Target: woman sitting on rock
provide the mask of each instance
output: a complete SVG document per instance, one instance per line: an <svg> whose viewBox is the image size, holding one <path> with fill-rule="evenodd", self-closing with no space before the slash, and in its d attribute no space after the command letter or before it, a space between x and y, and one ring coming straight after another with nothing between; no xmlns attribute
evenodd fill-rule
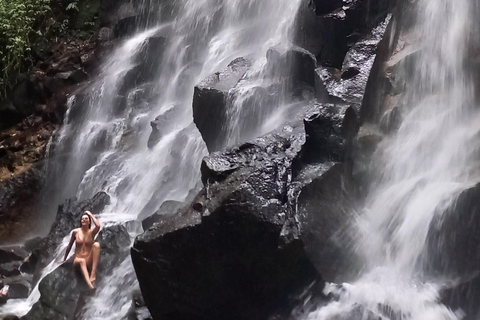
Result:
<svg viewBox="0 0 480 320"><path fill-rule="evenodd" d="M87 283L90 288L94 290L93 282L97 279L95 274L100 252L100 246L98 242L94 242L94 238L100 229L99 221L92 215L90 211L85 211L81 218L81 227L73 230L72 235L63 260L65 262L73 244L75 241L75 253L74 266L79 265ZM92 220L95 227L91 229Z"/></svg>

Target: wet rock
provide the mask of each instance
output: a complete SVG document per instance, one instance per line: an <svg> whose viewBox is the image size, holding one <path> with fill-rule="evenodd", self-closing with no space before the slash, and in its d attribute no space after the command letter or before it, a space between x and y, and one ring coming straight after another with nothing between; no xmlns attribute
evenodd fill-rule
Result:
<svg viewBox="0 0 480 320"><path fill-rule="evenodd" d="M345 56L352 45L360 38L368 34L371 29L385 18L387 14L395 4L395 1L375 0L357 0L349 1L334 0L330 1L316 0L311 1L303 1L297 15L294 40L296 44L306 49L314 54L321 65L327 67L331 67L340 69Z"/></svg>
<svg viewBox="0 0 480 320"><path fill-rule="evenodd" d="M183 109L179 106L174 106L165 112L161 115L157 116L154 121L151 122L152 132L149 137L147 144L148 148L153 148L161 139L164 135L172 131L173 128L175 128L177 122L175 121L183 114Z"/></svg>
<svg viewBox="0 0 480 320"><path fill-rule="evenodd" d="M133 34L139 27L142 21L139 16L131 16L120 19L115 26L114 31L115 37L119 38L128 36Z"/></svg>
<svg viewBox="0 0 480 320"><path fill-rule="evenodd" d="M104 27L104 26L112 28L118 23L118 21L124 18L134 16L138 14L138 13L135 7L131 2L124 0L104 0L100 2L99 18L101 22L101 26Z"/></svg>
<svg viewBox="0 0 480 320"><path fill-rule="evenodd" d="M345 1L343 0L333 0L329 1L319 0L314 0L310 2L314 5L313 6L314 10L317 15L322 15L327 14L342 8L342 7L345 3Z"/></svg>
<svg viewBox="0 0 480 320"><path fill-rule="evenodd" d="M6 250L2 248L1 250L0 248L0 264L13 262L16 261L21 261L23 260L22 256L16 253L12 250Z"/></svg>
<svg viewBox="0 0 480 320"><path fill-rule="evenodd" d="M127 95L130 90L150 81L154 80L162 62L162 55L167 39L160 35L155 35L147 39L146 39L142 46L142 48L137 54L133 61L137 64L133 68L128 71L119 85L118 91L120 95Z"/></svg>
<svg viewBox="0 0 480 320"><path fill-rule="evenodd" d="M11 299L24 299L28 297L30 289L30 285L29 283L25 281L20 281L22 282L18 282L10 283L9 285L8 298Z"/></svg>
<svg viewBox="0 0 480 320"><path fill-rule="evenodd" d="M371 70L364 97L360 114L361 121L379 124L383 132L388 133L395 131L401 119L396 118L399 114L396 109L404 104L410 104L403 95L406 88L412 81L412 77L416 75L416 61L421 53L416 34L404 26L405 22L400 18L398 12L392 18L383 40L378 45L376 58ZM389 120L393 120L392 124L393 128L387 128ZM390 119L389 114L394 117Z"/></svg>
<svg viewBox="0 0 480 320"><path fill-rule="evenodd" d="M36 267L37 271L41 270L48 263L64 237L68 235L73 229L79 227L79 222L84 211L88 210L95 214L102 211L105 206L109 203L110 198L105 192L100 192L90 199L79 202L75 198L67 200L64 204L59 206L55 220L47 236L43 240L38 250L39 256L37 257L39 260Z"/></svg>
<svg viewBox="0 0 480 320"><path fill-rule="evenodd" d="M127 319L130 320L151 320L153 319L148 309L145 304L143 297L139 291L135 291L133 294L132 304L130 309L127 315Z"/></svg>
<svg viewBox="0 0 480 320"><path fill-rule="evenodd" d="M369 125L363 125L359 130L352 143L351 150L351 157L354 159L352 167L352 174L355 178L357 184L360 191L365 189L364 186L368 186L370 182L369 173L370 172L374 153L381 141L383 140L384 136L377 126Z"/></svg>
<svg viewBox="0 0 480 320"><path fill-rule="evenodd" d="M0 265L0 276L7 277L15 276L20 275L19 266L20 268L21 262L22 261L14 261L16 262L12 262L1 264Z"/></svg>
<svg viewBox="0 0 480 320"><path fill-rule="evenodd" d="M202 166L202 179L207 185L191 204L175 215L163 219L137 238L131 251L132 259L145 301L154 318L171 319L267 319L269 315L288 314L293 307L291 298L318 276L305 254L302 243L298 238L298 229L288 205L288 188L291 177L291 165L303 142L303 132L268 135L222 153L214 153L204 159Z"/></svg>
<svg viewBox="0 0 480 320"><path fill-rule="evenodd" d="M346 167L343 163L338 163L322 173L301 187L297 200L298 212L301 217L303 228L302 238L306 246L306 250L316 267L327 281L345 281L344 275L348 273L348 268L352 267L352 253L348 251L349 246L346 245L350 239L347 230L354 206L352 184Z"/></svg>
<svg viewBox="0 0 480 320"><path fill-rule="evenodd" d="M398 107L394 107L393 109L387 111L381 119L380 124L380 129L385 133L391 133L395 131L400 127L402 120L402 116L399 108Z"/></svg>
<svg viewBox="0 0 480 320"><path fill-rule="evenodd" d="M26 260L19 268L19 270L23 273L29 274L33 274L35 271L37 267L38 261L39 263L39 258L41 254L39 250L37 249L36 248Z"/></svg>
<svg viewBox="0 0 480 320"><path fill-rule="evenodd" d="M85 304L87 298L94 293L88 287L79 269L72 264L71 258L67 262L59 266L42 280L39 285L39 290L41 295L39 300L32 308L27 315L21 318L26 320L67 319L79 319L78 316ZM125 227L121 225L116 225L107 227L102 229L96 239L100 243L101 249L97 272L97 286L100 288L105 285L104 279L111 273L116 266L127 257L130 243L130 237Z"/></svg>
<svg viewBox="0 0 480 320"><path fill-rule="evenodd" d="M24 246L27 251L31 252L35 249L38 248L41 243L42 239L41 237L37 237L30 239L26 241L25 240Z"/></svg>
<svg viewBox="0 0 480 320"><path fill-rule="evenodd" d="M195 86L193 102L193 113L194 121L207 145L208 150L212 152L223 146L223 140L222 129L226 120L226 100L229 90L235 87L237 83L244 75L251 65L249 60L242 58L238 58L233 61L224 69L211 75Z"/></svg>
<svg viewBox="0 0 480 320"><path fill-rule="evenodd" d="M163 217L171 215L176 213L178 210L183 204L182 202L172 200L168 200L164 202L163 202L159 209L159 210L149 217L148 217L142 221L142 224L143 230L146 230L153 226L156 222L160 221Z"/></svg>
<svg viewBox="0 0 480 320"><path fill-rule="evenodd" d="M43 183L44 175L42 164L37 164L24 172L4 181L0 181L0 217L3 221L9 223L3 223L0 227L0 241L17 241L19 235L24 234L33 228L27 224L36 218L35 201L35 197L38 193Z"/></svg>
<svg viewBox="0 0 480 320"><path fill-rule="evenodd" d="M73 319L78 305L81 299L85 299L85 297L90 291L80 272L74 269L72 263L65 263L46 276L39 284L39 290L41 295L39 300L26 315L20 318L24 320L69 319Z"/></svg>
<svg viewBox="0 0 480 320"><path fill-rule="evenodd" d="M465 315L464 319L474 319L480 310L477 302L480 297L480 277L478 273L462 278L459 282L458 280L449 284L440 290L440 301L452 310L461 310Z"/></svg>
<svg viewBox="0 0 480 320"><path fill-rule="evenodd" d="M289 85L293 88L302 84L312 87L315 87L315 71L317 64L315 56L308 51L300 47L292 45L291 47L285 49L285 48L274 47L269 49L267 53L268 68L270 68L273 73L285 72L288 79Z"/></svg>
<svg viewBox="0 0 480 320"><path fill-rule="evenodd" d="M16 255L22 259L25 259L29 254L24 247L18 246L2 246L0 249L5 251L14 253Z"/></svg>
<svg viewBox="0 0 480 320"><path fill-rule="evenodd" d="M343 162L346 154L345 148L347 140L352 139L358 129L356 114L352 107L347 105L329 104L322 104L318 111L310 115L304 120L304 124L306 136L306 141L302 148L300 155L297 161L301 162L303 166L313 163L332 162Z"/></svg>
<svg viewBox="0 0 480 320"><path fill-rule="evenodd" d="M460 193L456 200L445 204L449 206L442 215L432 222L428 237L428 252L430 252L429 263L430 269L434 272L442 272L442 274L448 274L457 279L469 278L478 273L478 265L480 262L480 253L478 250L480 241L477 235L480 228L480 206L478 200L480 196L480 183Z"/></svg>
<svg viewBox="0 0 480 320"><path fill-rule="evenodd" d="M384 37L385 32L392 16L390 14L386 19L370 32L370 34L359 41L349 50L342 64L341 70L321 66L317 72L325 87L330 97L349 103L361 106L369 78L376 56L378 47L380 42Z"/></svg>
<svg viewBox="0 0 480 320"><path fill-rule="evenodd" d="M128 254L128 249L130 245L130 236L125 226L121 225L117 225L111 226L102 229L96 239L100 244L101 250L98 267L98 278L101 282L103 276L110 273L114 267L118 266L125 258Z"/></svg>

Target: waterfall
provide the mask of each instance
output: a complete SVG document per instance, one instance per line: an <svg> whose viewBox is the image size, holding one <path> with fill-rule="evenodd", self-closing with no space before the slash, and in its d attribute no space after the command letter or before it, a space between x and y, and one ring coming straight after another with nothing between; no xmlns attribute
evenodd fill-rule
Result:
<svg viewBox="0 0 480 320"><path fill-rule="evenodd" d="M118 46L102 66L101 73L89 88L79 92L70 100L63 127L53 139L49 152L47 182L43 193L46 205L43 213L52 217L55 207L65 199L74 196L81 200L89 198L99 191L106 191L111 196L111 204L98 216L103 227L140 220L155 212L165 200L185 201L200 186L200 162L207 152L204 142L192 121L192 101L194 86L207 76L223 68L235 58L242 57L255 61L256 79L262 79L267 49L276 45L287 45L294 20L301 0L183 0L170 3L173 18L163 15L161 20L138 32ZM88 319L120 319L131 305L131 291L138 287L131 261L127 258L100 287L95 296L89 299L84 317ZM159 117L167 119L167 124L158 143L148 148L148 142L151 131L150 122ZM148 1L144 1L143 11L150 10ZM249 131L239 125L236 130ZM140 230L131 233L132 239ZM263 131L272 129L268 125ZM156 15L150 14L149 19Z"/></svg>
<svg viewBox="0 0 480 320"><path fill-rule="evenodd" d="M448 207L452 205L461 192L480 182L477 154L480 125L480 113L474 102L474 87L465 63L468 53L468 45L473 36L475 16L475 1L465 0L423 0L416 3L417 11L415 37L420 46L411 68L405 68L400 76L407 81L402 105L403 121L397 132L383 139L373 156L372 182L363 208L356 218L351 231L355 242L354 252L362 267L355 276L357 280L341 287L329 285L325 288L325 293L339 294L339 299L310 313L307 319L350 319L348 315L357 314L358 319L393 319L432 320L461 319L461 314L454 312L439 302L439 290L446 282L450 274L432 275L427 267L429 255L442 253L441 245L435 250L427 245L429 232L433 222L442 220Z"/></svg>

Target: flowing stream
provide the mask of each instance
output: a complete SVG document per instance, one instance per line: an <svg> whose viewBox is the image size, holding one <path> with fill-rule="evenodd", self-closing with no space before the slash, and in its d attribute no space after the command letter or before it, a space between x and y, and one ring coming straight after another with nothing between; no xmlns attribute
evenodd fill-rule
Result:
<svg viewBox="0 0 480 320"><path fill-rule="evenodd" d="M375 152L373 179L364 207L358 215L352 229L355 245L354 252L363 267L355 277L359 280L341 285L328 285L324 292L335 294L339 299L312 312L306 318L310 320L345 319L390 319L435 320L462 319L462 314L440 303L439 291L451 275L447 274L435 275L429 273L428 256L442 254L441 239L436 249L428 245L429 231L434 221L441 221L447 208L452 205L461 192L480 182L478 155L480 124L480 113L474 102L474 89L465 63L468 53L469 40L473 39L476 6L473 0L423 0L417 2L415 34L420 45L412 68L403 70L403 79L410 79L404 95L403 120L398 132L384 139Z"/></svg>
<svg viewBox="0 0 480 320"><path fill-rule="evenodd" d="M49 152L48 183L44 192L47 205L44 210L52 219L57 205L73 195L85 200L99 191L106 191L111 197L111 204L99 216L102 226L124 223L141 219L155 212L165 199L183 201L200 187L200 164L207 151L201 136L192 121L192 100L194 86L207 76L223 68L235 58L244 57L256 62L252 73L261 85L267 50L272 46L288 44L295 17L301 0L182 0L170 2L174 18L163 18L147 30L140 30L117 48L103 65L101 74L91 87L71 98L63 126L52 142ZM85 319L121 319L131 305L131 291L139 286L129 257L113 273L87 304ZM147 143L152 130L149 123L158 117L168 119L157 144L148 148ZM148 80L138 84L132 74L138 70ZM145 54L152 46L152 41L164 42L154 53ZM38 297L35 289L27 303L30 307ZM254 133L261 134L272 129L269 125ZM249 132L250 128L242 128L239 124L234 130ZM16 313L25 313L25 302ZM143 10L150 10L149 3L145 0ZM141 230L131 231L132 239ZM56 259L63 253L59 252Z"/></svg>

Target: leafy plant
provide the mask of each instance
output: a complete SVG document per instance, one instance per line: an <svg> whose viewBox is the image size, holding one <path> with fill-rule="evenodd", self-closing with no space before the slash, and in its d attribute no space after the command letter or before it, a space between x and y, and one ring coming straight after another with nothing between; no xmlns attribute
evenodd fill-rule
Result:
<svg viewBox="0 0 480 320"><path fill-rule="evenodd" d="M78 4L78 2L76 1L72 1L74 2L69 3L66 8L67 11L73 11L71 10L78 11L79 11Z"/></svg>
<svg viewBox="0 0 480 320"><path fill-rule="evenodd" d="M21 69L25 62L31 60L31 39L33 35L42 36L41 29L35 30L35 25L50 9L50 0L0 0L0 66L1 70L0 77L0 85L4 93L6 88L9 84L9 78L12 73Z"/></svg>

